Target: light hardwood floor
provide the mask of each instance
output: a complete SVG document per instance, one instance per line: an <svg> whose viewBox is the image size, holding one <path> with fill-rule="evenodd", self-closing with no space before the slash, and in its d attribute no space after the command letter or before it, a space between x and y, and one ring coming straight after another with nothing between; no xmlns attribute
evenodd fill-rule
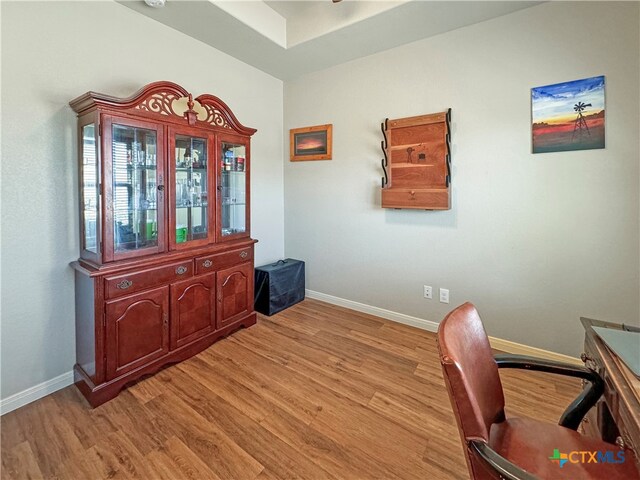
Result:
<svg viewBox="0 0 640 480"><path fill-rule="evenodd" d="M468 479L454 418L441 375L434 334L310 299L272 317L259 316L258 325L236 333L189 360L170 367L122 391L118 398L92 411L73 385L1 417L1 479L52 478L85 480L111 478L260 480L283 479ZM554 422L579 391L577 381L532 372L502 371L508 414L524 414Z"/></svg>

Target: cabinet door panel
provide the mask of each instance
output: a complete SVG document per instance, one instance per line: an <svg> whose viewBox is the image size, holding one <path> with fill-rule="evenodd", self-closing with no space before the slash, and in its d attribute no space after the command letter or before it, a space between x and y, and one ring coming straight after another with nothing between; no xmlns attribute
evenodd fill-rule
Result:
<svg viewBox="0 0 640 480"><path fill-rule="evenodd" d="M218 192L217 197L218 206L217 217L217 242L249 236L250 228L249 202L250 193L249 189L250 181L250 147L246 138L238 136L230 136L226 135L219 138L217 150L220 160L220 165L217 171Z"/></svg>
<svg viewBox="0 0 640 480"><path fill-rule="evenodd" d="M215 274L211 274L171 285L171 348L175 349L191 342L215 330Z"/></svg>
<svg viewBox="0 0 640 480"><path fill-rule="evenodd" d="M164 286L156 289L109 302L106 305L107 349L107 378L111 379L135 369L164 355L169 352L168 318L169 296L169 286Z"/></svg>
<svg viewBox="0 0 640 480"><path fill-rule="evenodd" d="M222 270L216 273L217 289L217 329L222 328L241 319L253 309L253 287L254 283L253 272L253 265L250 263L245 263Z"/></svg>
<svg viewBox="0 0 640 480"><path fill-rule="evenodd" d="M103 120L103 141L105 173L104 183L105 197L104 261L111 261L164 252L164 150L162 146L164 142L162 126L155 123L109 116L104 115Z"/></svg>
<svg viewBox="0 0 640 480"><path fill-rule="evenodd" d="M211 196L214 179L215 138L213 134L208 134L200 129L181 127L169 127L169 134L169 237L170 250L185 249L213 243L215 224L214 215L215 197Z"/></svg>

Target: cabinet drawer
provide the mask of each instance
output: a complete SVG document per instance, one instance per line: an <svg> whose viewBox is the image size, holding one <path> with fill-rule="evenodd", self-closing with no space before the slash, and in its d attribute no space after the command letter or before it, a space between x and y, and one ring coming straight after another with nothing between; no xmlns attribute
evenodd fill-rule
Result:
<svg viewBox="0 0 640 480"><path fill-rule="evenodd" d="M385 208L403 208L426 209L449 209L449 194L446 188L439 189L435 188L431 189L414 189L394 188L382 189L382 206Z"/></svg>
<svg viewBox="0 0 640 480"><path fill-rule="evenodd" d="M253 260L253 247L246 247L246 248L235 250L220 254L196 258L196 274L200 274L210 272L241 263L251 261Z"/></svg>
<svg viewBox="0 0 640 480"><path fill-rule="evenodd" d="M187 260L168 265L137 271L127 274L123 274L106 278L105 282L106 298L114 298L149 288L155 286L172 282L177 280L181 280L193 276L193 260Z"/></svg>

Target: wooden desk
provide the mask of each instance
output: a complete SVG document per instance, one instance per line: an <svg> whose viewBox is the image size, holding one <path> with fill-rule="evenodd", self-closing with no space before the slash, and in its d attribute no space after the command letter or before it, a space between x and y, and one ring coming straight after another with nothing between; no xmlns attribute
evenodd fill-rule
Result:
<svg viewBox="0 0 640 480"><path fill-rule="evenodd" d="M632 451L635 456L636 463L640 469L640 381L631 371L606 345L593 329L592 326L619 329L623 329L622 325L585 318L580 318L585 330L584 352L581 357L586 366L595 370L601 375L605 382L605 391L603 397L584 419L583 428L585 434L594 436ZM638 327L623 326L627 330L638 330Z"/></svg>

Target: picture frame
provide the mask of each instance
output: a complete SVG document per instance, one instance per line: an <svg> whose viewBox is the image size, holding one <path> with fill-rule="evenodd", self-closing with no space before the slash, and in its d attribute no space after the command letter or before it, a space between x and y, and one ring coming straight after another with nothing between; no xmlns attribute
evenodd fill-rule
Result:
<svg viewBox="0 0 640 480"><path fill-rule="evenodd" d="M321 125L294 129L290 129L290 161L327 160L332 160L332 124Z"/></svg>
<svg viewBox="0 0 640 480"><path fill-rule="evenodd" d="M532 88L531 93L532 141L532 154L597 149L605 149L605 75L587 78Z"/></svg>

